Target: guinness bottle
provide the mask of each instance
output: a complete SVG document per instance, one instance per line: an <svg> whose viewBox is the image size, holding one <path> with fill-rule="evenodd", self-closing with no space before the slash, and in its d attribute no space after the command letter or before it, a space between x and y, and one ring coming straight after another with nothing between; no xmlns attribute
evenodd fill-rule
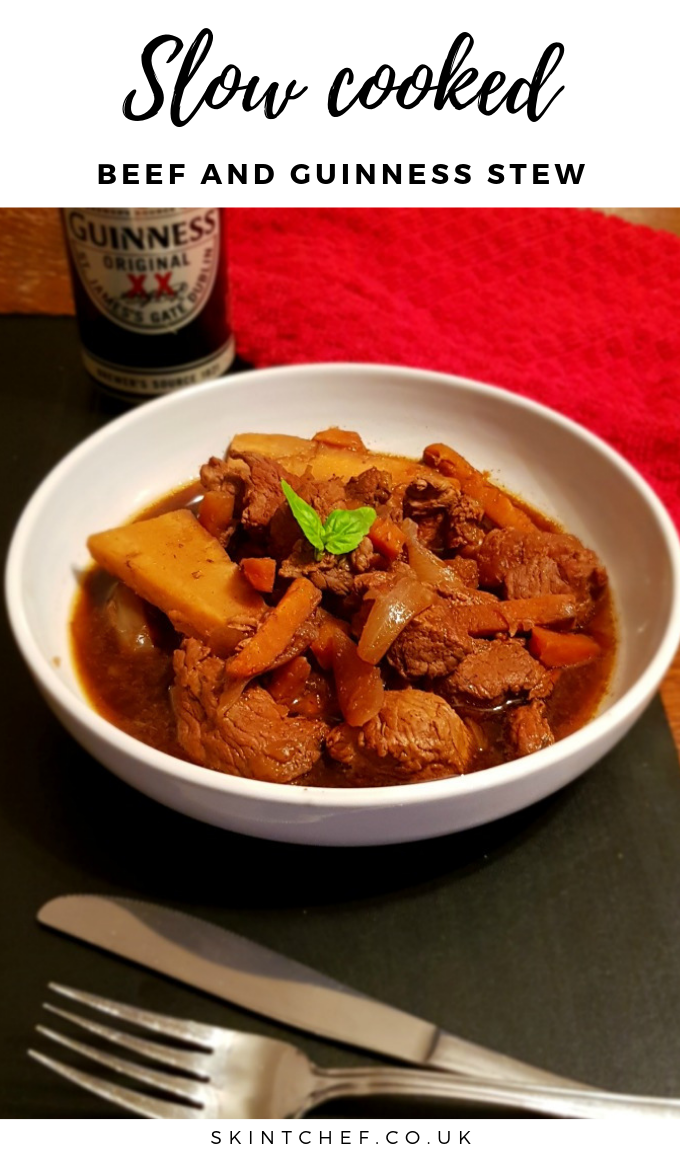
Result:
<svg viewBox="0 0 680 1152"><path fill-rule="evenodd" d="M85 367L106 388L134 400L167 392L186 385L199 383L226 373L234 357L234 341L229 322L224 210L219 208L123 209L63 208L62 215Z"/></svg>

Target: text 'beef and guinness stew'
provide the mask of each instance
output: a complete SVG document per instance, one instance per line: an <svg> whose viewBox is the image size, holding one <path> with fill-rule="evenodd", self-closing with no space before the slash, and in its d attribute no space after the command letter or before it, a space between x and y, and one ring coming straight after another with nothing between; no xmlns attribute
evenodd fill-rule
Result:
<svg viewBox="0 0 680 1152"><path fill-rule="evenodd" d="M74 650L80 675L94 707L115 725L147 744L211 770L278 784L351 788L416 783L487 769L540 750L582 726L594 715L607 689L615 653L615 629L606 571L592 550L495 485L451 448L439 443L426 447L421 462L368 451L358 434L333 428L307 439L252 433L235 436L225 458L212 457L200 470L200 480L162 500L136 521L92 536L88 544L97 566L83 578L73 617Z"/></svg>

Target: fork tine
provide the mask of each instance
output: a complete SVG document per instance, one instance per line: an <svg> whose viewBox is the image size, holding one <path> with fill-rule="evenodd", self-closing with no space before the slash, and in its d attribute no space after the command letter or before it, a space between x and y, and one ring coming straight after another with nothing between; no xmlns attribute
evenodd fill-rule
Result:
<svg viewBox="0 0 680 1152"><path fill-rule="evenodd" d="M210 1079L205 1067L206 1056L202 1053L176 1049L140 1038L85 1018L44 1002L43 1007L50 1012L99 1037L164 1065L182 1070L205 1079Z"/></svg>
<svg viewBox="0 0 680 1152"><path fill-rule="evenodd" d="M195 1109L155 1098L108 1082L46 1056L36 1050L28 1050L28 1056L80 1087L121 1107L147 1118L162 1119L190 1119L200 1117L200 1113L196 1113Z"/></svg>
<svg viewBox="0 0 680 1152"><path fill-rule="evenodd" d="M214 1049L216 1036L223 1030L198 1023L138 1009L122 1003L55 983L49 983L48 987L59 994L91 1008L165 1036L197 1045L210 1050Z"/></svg>
<svg viewBox="0 0 680 1152"><path fill-rule="evenodd" d="M157 1071L87 1045L40 1025L35 1028L39 1033L56 1042L117 1072L175 1096L180 1096L190 1102L202 1105L202 1094L199 1082Z"/></svg>

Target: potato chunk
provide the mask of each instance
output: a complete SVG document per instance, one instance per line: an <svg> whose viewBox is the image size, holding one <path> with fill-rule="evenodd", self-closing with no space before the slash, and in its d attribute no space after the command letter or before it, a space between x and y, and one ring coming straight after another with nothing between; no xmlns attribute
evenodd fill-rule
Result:
<svg viewBox="0 0 680 1152"><path fill-rule="evenodd" d="M407 458L352 448L333 446L317 441L279 434L253 433L241 433L232 438L227 457L239 457L245 454L256 453L273 459L293 475L302 475L308 469L315 480L324 480L336 476L346 481L371 468L375 468L389 472L396 483L406 483L420 476L439 475L434 468Z"/></svg>
<svg viewBox="0 0 680 1152"><path fill-rule="evenodd" d="M197 521L187 508L95 534L88 539L88 546L92 556L101 567L118 578L140 596L165 612L176 629L182 633L203 640L218 656L228 656L250 628L255 626L265 611L264 602L215 539Z"/></svg>

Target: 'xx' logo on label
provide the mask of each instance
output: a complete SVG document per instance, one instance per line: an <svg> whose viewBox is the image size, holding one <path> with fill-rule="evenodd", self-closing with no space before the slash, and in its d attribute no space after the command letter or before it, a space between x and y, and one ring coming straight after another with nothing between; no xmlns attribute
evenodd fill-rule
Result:
<svg viewBox="0 0 680 1152"><path fill-rule="evenodd" d="M165 296L170 297L175 297L176 293L170 282L172 274L170 271L164 274L155 273L154 278L156 282L156 287L155 292L150 293L158 299ZM130 282L130 287L124 295L128 298L141 297L145 299L149 296L145 288L146 274L141 274L137 275L128 273L128 278Z"/></svg>

